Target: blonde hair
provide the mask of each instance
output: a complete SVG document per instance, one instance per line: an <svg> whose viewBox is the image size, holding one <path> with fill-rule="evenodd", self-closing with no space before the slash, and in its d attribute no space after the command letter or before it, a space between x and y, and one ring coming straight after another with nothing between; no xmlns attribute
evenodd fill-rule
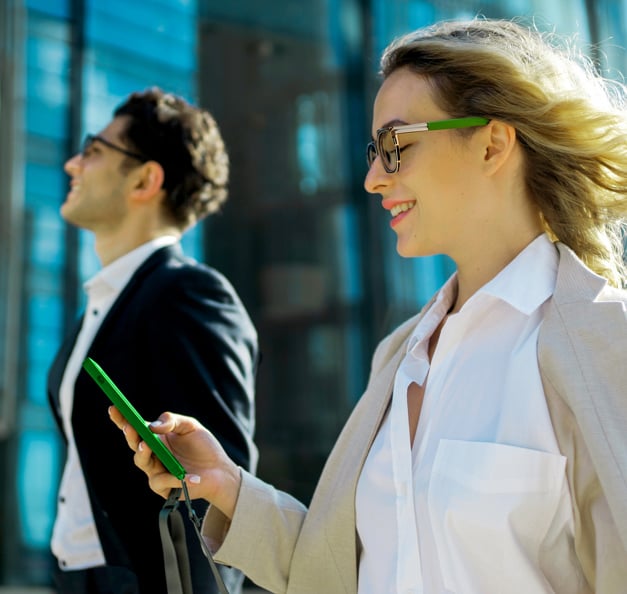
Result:
<svg viewBox="0 0 627 594"><path fill-rule="evenodd" d="M569 246L588 267L617 287L624 287L626 275L623 240L627 215L627 117L624 86L604 79L595 72L591 62L566 39L523 26L514 21L477 18L470 21L440 23L403 36L388 46L381 59L381 74L386 77L399 68L407 68L430 79L436 101L453 117L478 116L501 120L515 127L525 154L525 182L530 195L538 207L550 235Z"/></svg>

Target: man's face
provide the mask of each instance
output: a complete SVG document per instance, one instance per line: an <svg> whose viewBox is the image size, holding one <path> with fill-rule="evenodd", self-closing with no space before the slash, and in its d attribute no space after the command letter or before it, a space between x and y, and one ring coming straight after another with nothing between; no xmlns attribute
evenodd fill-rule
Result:
<svg viewBox="0 0 627 594"><path fill-rule="evenodd" d="M66 162L64 168L70 177L70 190L61 208L61 216L71 224L94 232L103 231L113 231L121 225L127 214L127 197L132 187L132 182L127 171L120 166L127 157L116 149L95 138L82 153L76 154ZM97 136L123 149L128 148L120 138L128 121L126 116L114 118Z"/></svg>

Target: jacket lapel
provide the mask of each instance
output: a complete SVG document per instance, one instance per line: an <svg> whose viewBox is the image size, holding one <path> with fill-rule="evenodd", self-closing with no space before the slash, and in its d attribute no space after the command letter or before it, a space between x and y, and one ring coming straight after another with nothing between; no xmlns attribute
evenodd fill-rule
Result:
<svg viewBox="0 0 627 594"><path fill-rule="evenodd" d="M89 350L98 352L100 343L107 341L109 336L123 330L124 325L119 323L126 313L129 302L134 298L145 279L156 269L165 263L170 258L183 256L179 244L174 245L164 247L157 250L147 258L134 273L113 304L102 323L95 337Z"/></svg>
<svg viewBox="0 0 627 594"><path fill-rule="evenodd" d="M566 453L570 450L568 471L570 480L578 473L593 471L597 474L624 543L627 549L627 435L624 428L627 424L627 400L624 395L627 382L627 366L625 362L627 339L625 305L626 293L607 287L605 279L593 273L565 246L559 244L560 262L555 292L541 329L538 344L538 352L547 400L560 449ZM580 435L589 454L593 469L589 469L584 452L575 446Z"/></svg>
<svg viewBox="0 0 627 594"><path fill-rule="evenodd" d="M326 504L332 503L333 511L321 510L328 544L336 567L348 569L342 576L346 593L356 593L357 573L360 551L356 528L355 503L357 483L368 453L390 405L396 372L405 354L409 338L416 325L430 305L431 301L421 312L403 324L384 340L377 349L373 358L373 367L368 385L341 433L330 457L320 482L321 485L330 484L330 495L322 498ZM328 521L329 513L334 516L334 521Z"/></svg>
<svg viewBox="0 0 627 594"><path fill-rule="evenodd" d="M73 328L70 333L64 340L61 345L49 370L47 378L47 391L50 404L59 424L60 422L60 387L67 362L70 356L83 321L82 315L75 323Z"/></svg>

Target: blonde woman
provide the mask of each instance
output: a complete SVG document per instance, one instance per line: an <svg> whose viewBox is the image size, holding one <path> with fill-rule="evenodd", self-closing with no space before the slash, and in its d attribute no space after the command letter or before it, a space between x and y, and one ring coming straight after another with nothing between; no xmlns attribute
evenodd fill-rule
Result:
<svg viewBox="0 0 627 594"><path fill-rule="evenodd" d="M401 592L476 594L620 594L627 589L627 330L622 235L627 208L627 127L621 86L605 83L574 50L556 46L556 40L509 21L478 19L467 22L444 22L398 39L383 53L383 80L374 105L365 189L380 198L403 258L447 254L458 269L421 312L384 338L374 355L369 383L332 451L308 509L287 495L236 467L209 432L193 419L165 412L153 426L185 466L191 493L212 503L202 528L219 561L239 568L271 592L375 594ZM138 465L149 476L151 488L164 496L177 484L128 427L125 433ZM114 409L111 418L122 428L127 426Z"/></svg>

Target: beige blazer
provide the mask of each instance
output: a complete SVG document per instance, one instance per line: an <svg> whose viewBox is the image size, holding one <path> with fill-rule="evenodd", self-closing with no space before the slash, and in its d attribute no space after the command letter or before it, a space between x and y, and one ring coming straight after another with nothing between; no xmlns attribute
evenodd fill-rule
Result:
<svg viewBox="0 0 627 594"><path fill-rule="evenodd" d="M609 289L604 280L587 269L566 246L559 244L560 259L556 289L539 334L538 348L540 370L551 415L562 453L567 457L567 474L573 497L576 528L575 547L588 583L577 593L624 594L627 590L627 323L626 314L627 292ZM375 352L367 388L344 427L326 463L308 510L295 499L245 472L234 518L229 527L220 513L211 509L204 521L203 532L216 549L217 561L240 568L258 585L274 593L305 594L356 594L359 546L355 525L355 490L360 471L390 401L395 373L405 352L407 341L422 312L401 325L380 343Z"/></svg>

